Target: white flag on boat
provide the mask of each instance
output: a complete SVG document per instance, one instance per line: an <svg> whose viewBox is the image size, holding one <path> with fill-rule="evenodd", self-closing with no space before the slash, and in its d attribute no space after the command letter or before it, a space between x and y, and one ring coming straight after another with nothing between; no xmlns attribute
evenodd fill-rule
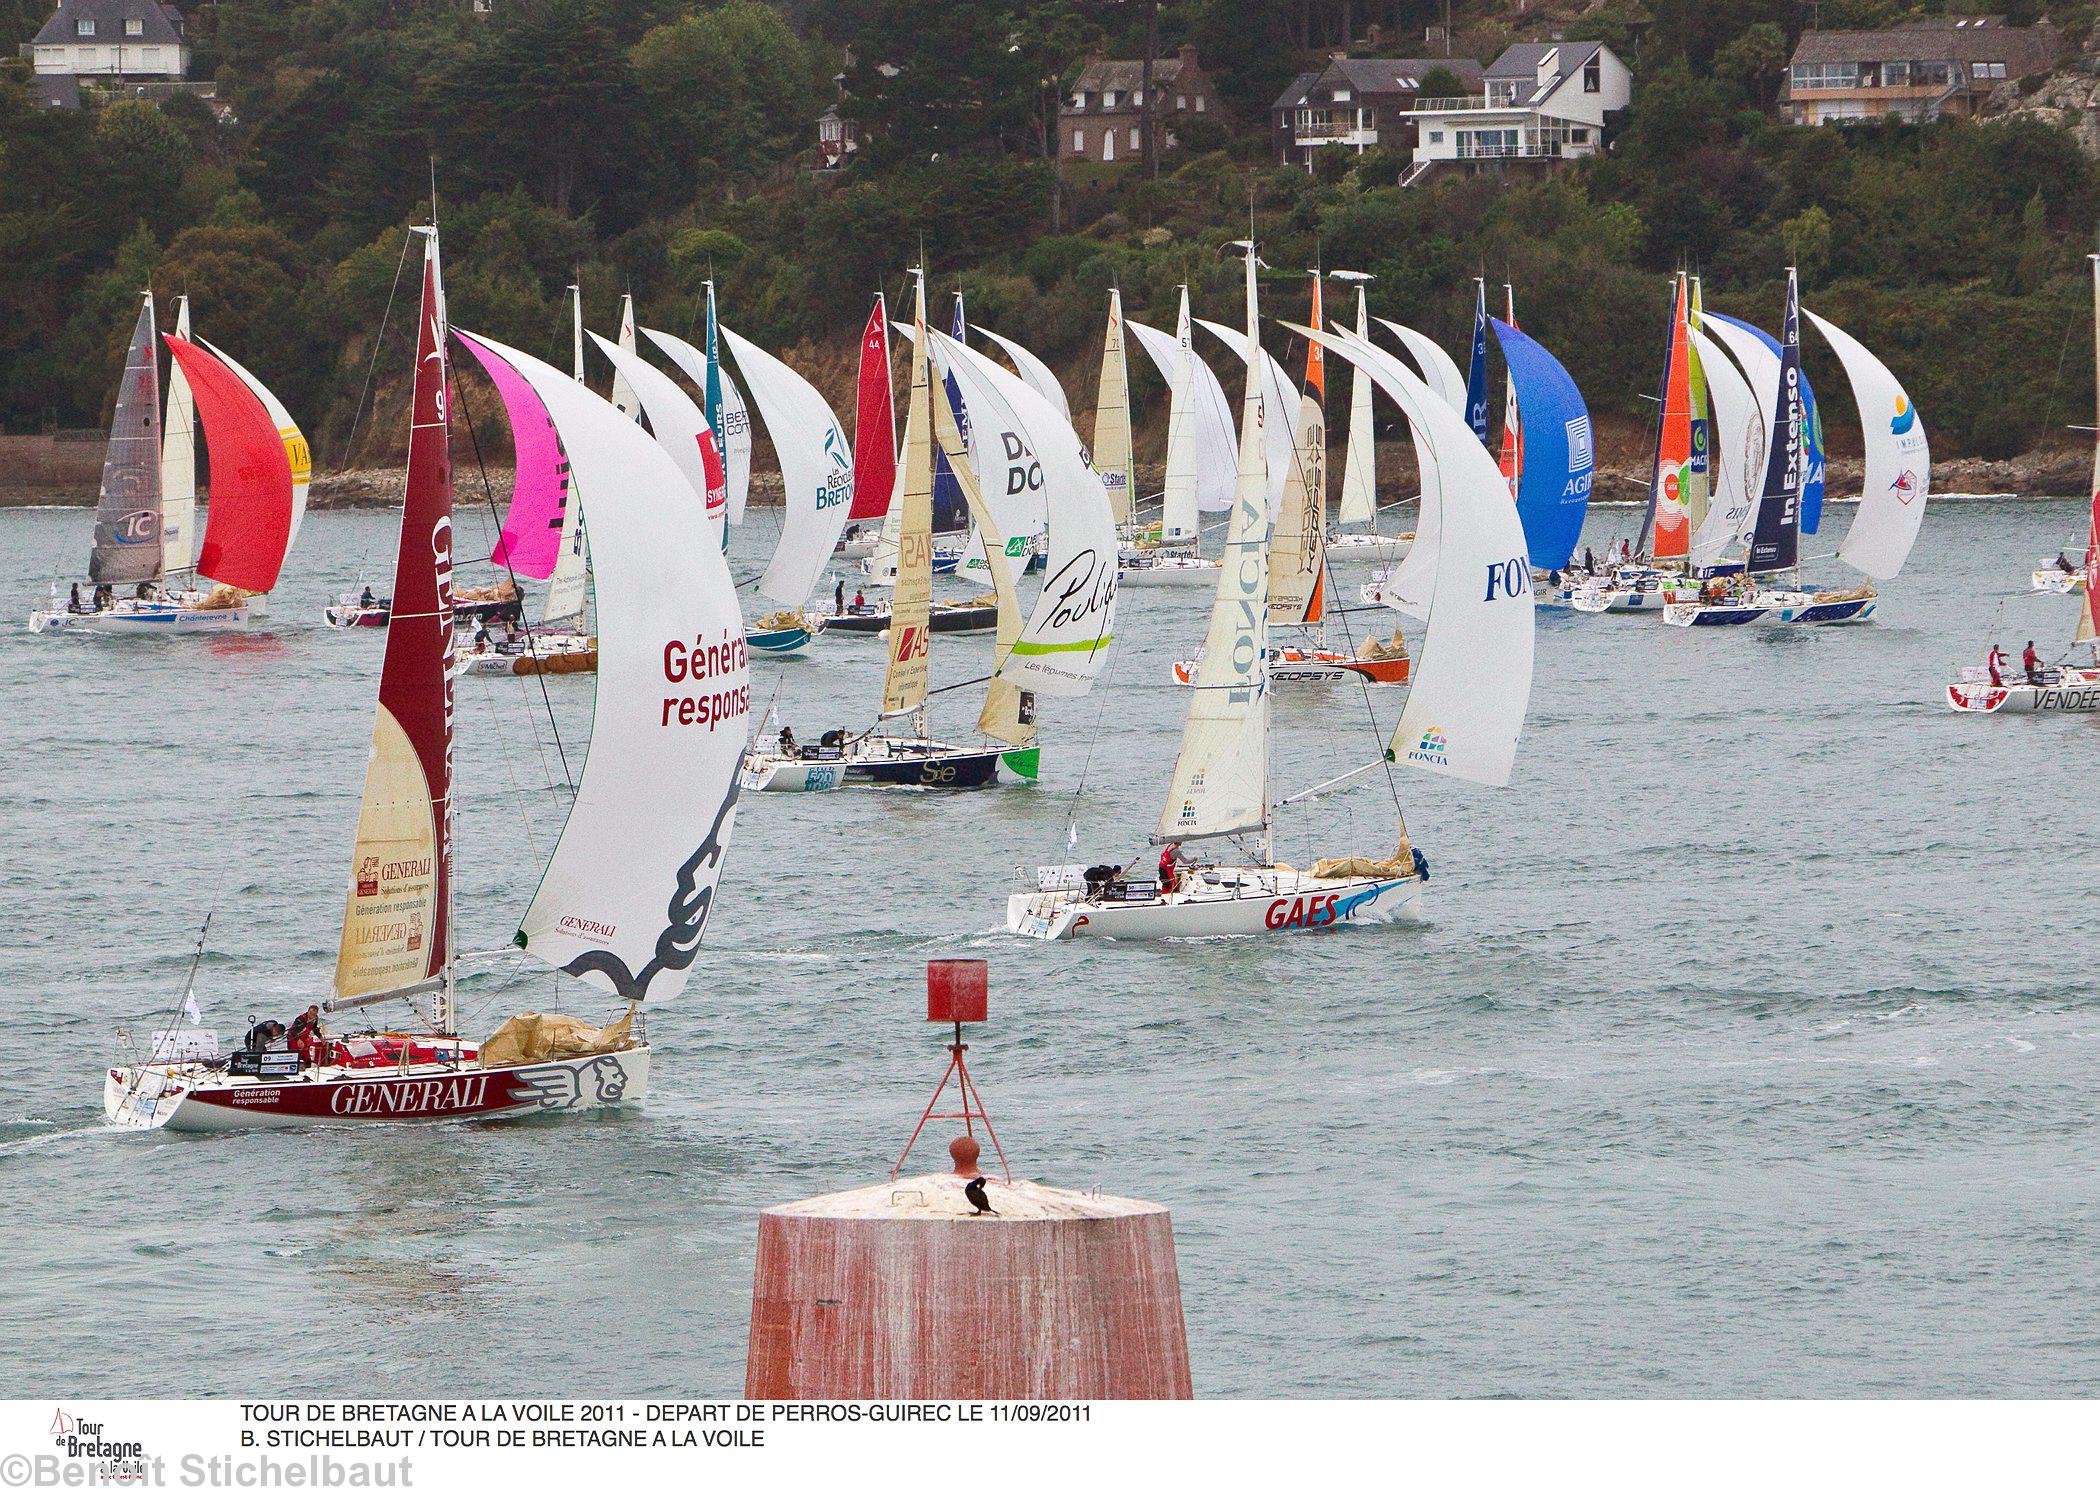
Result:
<svg viewBox="0 0 2100 1489"><path fill-rule="evenodd" d="M201 1008L195 996L194 991L186 992L182 1013L191 1025L201 1025L202 1021Z"/></svg>

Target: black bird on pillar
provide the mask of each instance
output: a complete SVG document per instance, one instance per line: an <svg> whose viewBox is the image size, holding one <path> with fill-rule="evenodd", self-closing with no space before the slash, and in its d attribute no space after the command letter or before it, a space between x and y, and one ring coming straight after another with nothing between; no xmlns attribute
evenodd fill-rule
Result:
<svg viewBox="0 0 2100 1489"><path fill-rule="evenodd" d="M978 1214L996 1215L986 1194L986 1179L981 1175L968 1181L964 1187L964 1194L973 1206L973 1215Z"/></svg>

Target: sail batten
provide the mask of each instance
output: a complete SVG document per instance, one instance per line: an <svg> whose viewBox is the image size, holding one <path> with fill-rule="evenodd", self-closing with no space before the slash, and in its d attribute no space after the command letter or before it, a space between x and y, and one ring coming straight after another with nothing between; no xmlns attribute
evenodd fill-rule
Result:
<svg viewBox="0 0 2100 1489"><path fill-rule="evenodd" d="M163 573L160 402L154 307L150 291L144 295L127 351L108 436L88 575L92 583L133 584L157 578Z"/></svg>

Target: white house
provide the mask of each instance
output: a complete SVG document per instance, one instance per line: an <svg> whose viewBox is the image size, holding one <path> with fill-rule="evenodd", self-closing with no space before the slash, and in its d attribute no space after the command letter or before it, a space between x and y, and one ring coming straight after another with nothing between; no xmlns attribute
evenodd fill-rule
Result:
<svg viewBox="0 0 2100 1489"><path fill-rule="evenodd" d="M1513 162L1557 162L1598 153L1607 114L1628 107L1631 93L1631 72L1607 46L1593 42L1524 43L1511 46L1485 70L1483 97L1420 100L1413 109L1417 133L1412 166L1401 184L1412 184L1443 162L1472 165Z"/></svg>
<svg viewBox="0 0 2100 1489"><path fill-rule="evenodd" d="M175 7L152 0L59 0L58 8L32 41L34 72L40 76L179 79L186 73L190 54L182 32L182 19Z"/></svg>

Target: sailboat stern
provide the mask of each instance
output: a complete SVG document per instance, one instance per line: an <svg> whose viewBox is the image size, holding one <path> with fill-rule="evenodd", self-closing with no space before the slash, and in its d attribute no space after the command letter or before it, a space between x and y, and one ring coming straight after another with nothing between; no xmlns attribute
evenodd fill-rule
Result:
<svg viewBox="0 0 2100 1489"><path fill-rule="evenodd" d="M1040 748L1035 745L1024 748L1007 750L1000 753L998 763L998 777L1003 784L1034 785L1039 778Z"/></svg>

